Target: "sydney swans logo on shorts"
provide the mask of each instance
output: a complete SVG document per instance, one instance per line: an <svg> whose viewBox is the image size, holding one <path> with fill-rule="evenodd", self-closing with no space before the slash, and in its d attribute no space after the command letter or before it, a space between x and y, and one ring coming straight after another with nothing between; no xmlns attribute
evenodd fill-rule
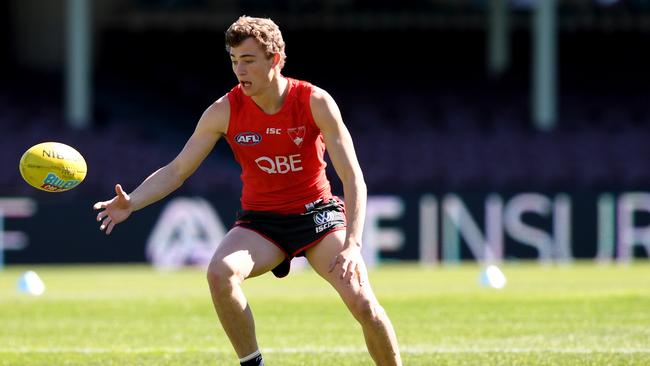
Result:
<svg viewBox="0 0 650 366"><path fill-rule="evenodd" d="M261 140L261 135L255 132L244 132L237 134L234 139L236 143L241 145L248 146L255 145L262 141Z"/></svg>
<svg viewBox="0 0 650 366"><path fill-rule="evenodd" d="M296 145L296 146L301 147L302 144L304 140L306 130L306 126L301 126L299 127L293 128L289 128L288 127L287 132L289 136Z"/></svg>
<svg viewBox="0 0 650 366"><path fill-rule="evenodd" d="M337 225L345 222L343 213L336 211L322 211L314 214L313 219L316 225L315 230L317 234L327 229Z"/></svg>

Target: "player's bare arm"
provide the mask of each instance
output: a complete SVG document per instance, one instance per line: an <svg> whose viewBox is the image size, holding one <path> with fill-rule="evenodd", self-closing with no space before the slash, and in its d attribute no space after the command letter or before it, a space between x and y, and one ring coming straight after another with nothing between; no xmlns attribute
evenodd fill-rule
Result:
<svg viewBox="0 0 650 366"><path fill-rule="evenodd" d="M224 96L207 108L200 119L193 133L180 153L168 164L154 172L141 183L132 193L128 194L122 189L121 185L116 185L116 196L110 200L95 203L94 210L101 210L97 216L97 221L101 221L100 230L105 230L106 234L110 234L115 225L127 219L131 213L140 209L163 198L181 186L186 179L197 169L213 148L222 135L227 131L229 115L229 106L228 99Z"/></svg>
<svg viewBox="0 0 650 366"><path fill-rule="evenodd" d="M324 90L315 88L310 101L313 117L323 136L329 156L337 173L343 184L347 223L346 237L344 250L331 261L330 272L339 269L342 278L346 279L350 282L355 278L362 285L363 279L360 275L360 269L362 236L367 196L367 189L349 131L343 122L339 108L331 96Z"/></svg>

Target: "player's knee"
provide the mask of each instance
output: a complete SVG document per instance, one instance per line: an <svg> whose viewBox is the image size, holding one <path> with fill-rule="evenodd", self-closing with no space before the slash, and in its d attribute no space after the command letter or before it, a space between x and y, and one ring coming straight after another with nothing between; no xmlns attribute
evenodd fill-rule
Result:
<svg viewBox="0 0 650 366"><path fill-rule="evenodd" d="M234 285L242 282L243 278L232 268L222 261L212 261L208 267L207 272L207 280L212 290L218 293L225 292L230 292L233 286Z"/></svg>

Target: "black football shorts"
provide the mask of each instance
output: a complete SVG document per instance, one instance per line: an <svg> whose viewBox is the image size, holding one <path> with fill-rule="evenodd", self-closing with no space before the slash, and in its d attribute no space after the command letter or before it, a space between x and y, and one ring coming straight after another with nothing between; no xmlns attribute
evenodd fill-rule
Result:
<svg viewBox="0 0 650 366"><path fill-rule="evenodd" d="M284 277L289 273L291 259L298 256L304 256L307 249L317 244L328 234L337 230L345 229L346 225L345 209L344 202L337 197L324 201L318 201L311 205L304 213L296 214L281 214L270 212L242 210L238 212L237 219L234 225L252 230L270 241L285 253L285 260L271 271L278 278Z"/></svg>

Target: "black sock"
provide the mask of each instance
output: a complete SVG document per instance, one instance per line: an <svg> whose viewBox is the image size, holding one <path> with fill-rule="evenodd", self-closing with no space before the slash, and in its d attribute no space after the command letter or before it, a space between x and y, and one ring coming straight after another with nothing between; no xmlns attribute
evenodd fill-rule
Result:
<svg viewBox="0 0 650 366"><path fill-rule="evenodd" d="M264 366L264 364L262 356L259 350L252 353L252 354L241 359L240 360L240 365L243 366Z"/></svg>

